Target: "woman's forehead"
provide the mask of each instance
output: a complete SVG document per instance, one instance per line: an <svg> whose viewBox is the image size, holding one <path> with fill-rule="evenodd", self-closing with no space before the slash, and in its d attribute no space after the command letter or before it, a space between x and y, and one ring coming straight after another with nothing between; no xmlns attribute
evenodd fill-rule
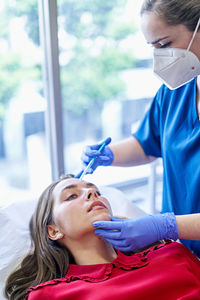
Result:
<svg viewBox="0 0 200 300"><path fill-rule="evenodd" d="M82 188L90 186L94 186L94 187L96 186L92 183L91 183L77 179L78 178L68 178L63 180L57 184L54 190L54 193L61 192L66 189L71 188Z"/></svg>
<svg viewBox="0 0 200 300"><path fill-rule="evenodd" d="M160 16L153 12L149 12L151 13L144 13L141 18L141 28L145 38L148 44L155 44L156 41L168 38L172 38L183 37L183 39L187 33L188 35L189 29L188 31L187 27L182 24L172 25L168 25L164 19Z"/></svg>
<svg viewBox="0 0 200 300"><path fill-rule="evenodd" d="M141 28L144 35L148 43L153 43L151 42L155 40L153 39L161 38L164 34L165 36L165 32L168 27L162 18L156 14L152 12L150 13L146 13L142 15L141 20Z"/></svg>

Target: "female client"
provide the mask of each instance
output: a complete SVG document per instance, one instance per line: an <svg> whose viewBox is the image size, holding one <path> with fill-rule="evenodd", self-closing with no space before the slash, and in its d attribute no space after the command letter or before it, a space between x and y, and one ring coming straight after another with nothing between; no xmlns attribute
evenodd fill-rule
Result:
<svg viewBox="0 0 200 300"><path fill-rule="evenodd" d="M94 233L93 221L110 220L112 213L108 200L100 194L99 190L94 184L79 180L68 174L67 176L51 184L42 194L30 223L30 227L33 249L23 260L17 271L13 272L8 278L5 290L6 297L11 300L25 299L30 300L57 300L72 299L87 300L156 299L170 300L177 299L200 299L200 261L183 245L169 240L161 242L145 250L127 255L116 250L105 240Z"/></svg>

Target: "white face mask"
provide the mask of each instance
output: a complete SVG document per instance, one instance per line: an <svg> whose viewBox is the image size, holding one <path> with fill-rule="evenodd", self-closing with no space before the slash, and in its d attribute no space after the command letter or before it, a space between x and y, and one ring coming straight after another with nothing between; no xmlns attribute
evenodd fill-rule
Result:
<svg viewBox="0 0 200 300"><path fill-rule="evenodd" d="M154 49L154 63L153 70L156 75L171 89L175 89L181 86L190 81L195 77L200 74L200 61L195 54L190 51L189 50L191 46L200 24L200 17L199 19L196 28L194 32L191 40L187 49L169 48L164 49L160 48Z"/></svg>

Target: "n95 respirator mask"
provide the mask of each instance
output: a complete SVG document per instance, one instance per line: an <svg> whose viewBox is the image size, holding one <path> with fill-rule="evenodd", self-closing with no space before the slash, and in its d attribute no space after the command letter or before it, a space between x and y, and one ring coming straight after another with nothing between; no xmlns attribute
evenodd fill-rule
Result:
<svg viewBox="0 0 200 300"><path fill-rule="evenodd" d="M153 70L156 75L171 89L175 89L181 86L190 81L195 77L200 74L200 61L196 55L189 50L193 41L200 24L200 17L189 45L187 49L171 48L161 49L163 48L158 48L154 49L153 60Z"/></svg>

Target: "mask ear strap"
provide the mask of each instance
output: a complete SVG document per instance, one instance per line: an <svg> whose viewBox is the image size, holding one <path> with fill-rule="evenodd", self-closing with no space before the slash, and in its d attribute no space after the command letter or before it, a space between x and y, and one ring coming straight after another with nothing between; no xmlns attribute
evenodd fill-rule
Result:
<svg viewBox="0 0 200 300"><path fill-rule="evenodd" d="M188 46L187 50L188 52L190 48L194 39L197 32L199 28L200 24L200 17L197 23L196 27L191 40Z"/></svg>

